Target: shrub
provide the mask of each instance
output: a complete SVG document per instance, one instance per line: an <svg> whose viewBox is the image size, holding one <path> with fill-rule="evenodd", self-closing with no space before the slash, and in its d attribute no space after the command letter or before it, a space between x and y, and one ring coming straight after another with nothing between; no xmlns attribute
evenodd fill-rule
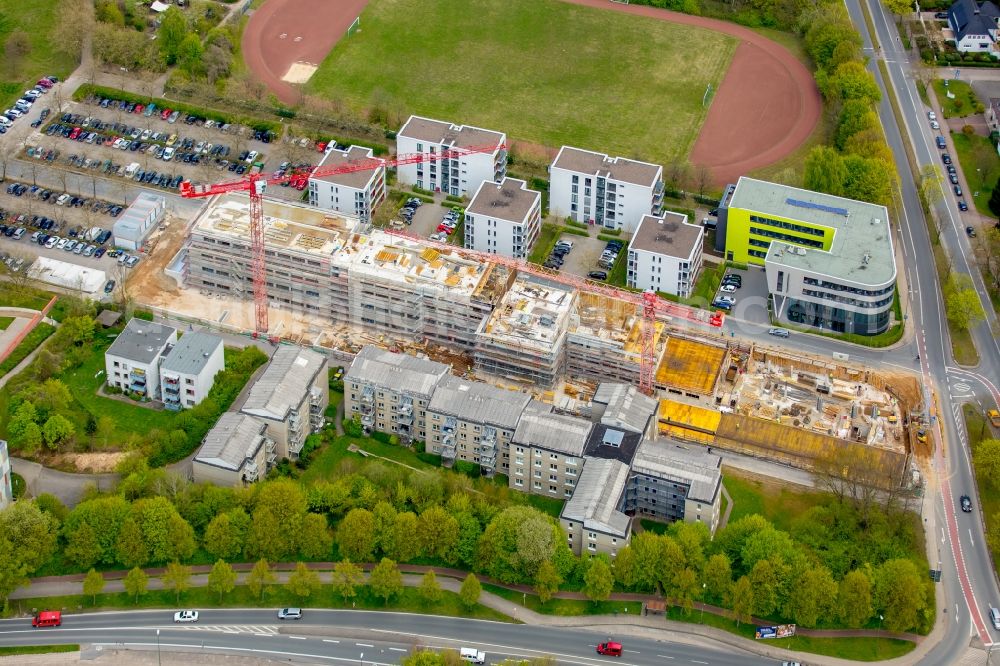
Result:
<svg viewBox="0 0 1000 666"><path fill-rule="evenodd" d="M384 444L390 444L390 435L387 433L379 431L376 431L371 434L372 439Z"/></svg>
<svg viewBox="0 0 1000 666"><path fill-rule="evenodd" d="M462 197L453 195L447 195L445 198L446 201L451 202L457 203L461 203L463 202Z"/></svg>
<svg viewBox="0 0 1000 666"><path fill-rule="evenodd" d="M590 235L587 229L581 229L570 227L563 227L561 232L585 237Z"/></svg>
<svg viewBox="0 0 1000 666"><path fill-rule="evenodd" d="M571 218L566 218L566 225L570 227L576 228L589 229L589 225L585 223L576 221Z"/></svg>

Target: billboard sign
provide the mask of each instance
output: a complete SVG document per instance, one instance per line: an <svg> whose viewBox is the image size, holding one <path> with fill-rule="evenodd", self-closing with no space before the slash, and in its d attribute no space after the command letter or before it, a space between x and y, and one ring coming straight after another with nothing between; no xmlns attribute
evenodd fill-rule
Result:
<svg viewBox="0 0 1000 666"><path fill-rule="evenodd" d="M760 626L756 628L755 635L755 639L769 639L788 638L795 635L796 624L786 624L788 625L764 626Z"/></svg>

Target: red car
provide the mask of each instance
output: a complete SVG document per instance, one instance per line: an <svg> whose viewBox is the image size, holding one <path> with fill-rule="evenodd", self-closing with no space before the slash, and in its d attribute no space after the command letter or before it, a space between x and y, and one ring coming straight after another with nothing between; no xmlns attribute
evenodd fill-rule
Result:
<svg viewBox="0 0 1000 666"><path fill-rule="evenodd" d="M49 89L53 87L53 82L45 78L41 78L43 79L38 80L36 85L40 86L44 88Z"/></svg>
<svg viewBox="0 0 1000 666"><path fill-rule="evenodd" d="M622 646L619 642L608 641L597 645L596 652L599 654L610 656L621 657L623 651Z"/></svg>
<svg viewBox="0 0 1000 666"><path fill-rule="evenodd" d="M79 127L75 127L71 132L68 138L72 140L74 140L78 138L82 131L83 130Z"/></svg>
<svg viewBox="0 0 1000 666"><path fill-rule="evenodd" d="M172 109L167 108L162 111L160 115L161 119L165 121L173 112Z"/></svg>
<svg viewBox="0 0 1000 666"><path fill-rule="evenodd" d="M316 147L317 151L321 153L325 151L327 147L327 142L326 142L321 141L316 143Z"/></svg>
<svg viewBox="0 0 1000 666"><path fill-rule="evenodd" d="M141 114L143 111L145 107L143 104L136 104L136 105L133 111L134 114Z"/></svg>

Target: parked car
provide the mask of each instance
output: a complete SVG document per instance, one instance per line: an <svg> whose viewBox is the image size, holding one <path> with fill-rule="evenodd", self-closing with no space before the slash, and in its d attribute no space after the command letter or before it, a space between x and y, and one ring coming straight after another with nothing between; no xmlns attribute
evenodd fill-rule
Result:
<svg viewBox="0 0 1000 666"><path fill-rule="evenodd" d="M591 279L598 280L602 281L607 279L607 273L604 271L590 271L587 277Z"/></svg>
<svg viewBox="0 0 1000 666"><path fill-rule="evenodd" d="M968 237L973 238L977 236L977 233L974 227L970 225L966 227L966 232Z"/></svg>
<svg viewBox="0 0 1000 666"><path fill-rule="evenodd" d="M960 211L968 211L968 205L963 200L959 200L958 203L958 207Z"/></svg>

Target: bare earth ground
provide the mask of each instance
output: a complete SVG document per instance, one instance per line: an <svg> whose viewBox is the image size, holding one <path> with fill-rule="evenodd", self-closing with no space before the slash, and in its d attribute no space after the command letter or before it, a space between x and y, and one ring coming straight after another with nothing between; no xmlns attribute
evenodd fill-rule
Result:
<svg viewBox="0 0 1000 666"><path fill-rule="evenodd" d="M741 39L729 70L715 95L705 122L691 153L691 163L710 168L715 185L722 186L755 169L770 165L793 153L810 135L822 115L822 103L811 72L784 47L744 27L723 21L677 13L646 6L611 3L601 0L564 0L573 4L595 7L715 30ZM320 63L367 4L367 0L268 0L249 20L241 42L244 58L251 71L286 104L293 104L300 96L289 80L300 82L307 66ZM552 156L552 149L526 144L533 154Z"/></svg>

